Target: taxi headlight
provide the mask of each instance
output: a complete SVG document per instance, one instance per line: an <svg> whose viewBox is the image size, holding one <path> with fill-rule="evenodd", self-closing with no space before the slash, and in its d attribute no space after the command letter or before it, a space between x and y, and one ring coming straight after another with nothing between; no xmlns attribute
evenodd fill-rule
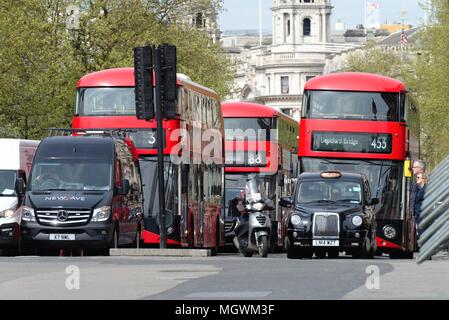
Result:
<svg viewBox="0 0 449 320"><path fill-rule="evenodd" d="M292 215L291 219L291 223L294 225L298 225L300 224L302 220L300 216L296 215Z"/></svg>
<svg viewBox="0 0 449 320"><path fill-rule="evenodd" d="M358 216L354 216L351 221L354 226L358 227L362 225L363 221L362 217Z"/></svg>

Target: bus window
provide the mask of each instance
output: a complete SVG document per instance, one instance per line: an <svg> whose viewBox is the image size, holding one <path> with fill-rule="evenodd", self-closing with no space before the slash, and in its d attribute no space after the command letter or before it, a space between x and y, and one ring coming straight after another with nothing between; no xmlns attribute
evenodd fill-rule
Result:
<svg viewBox="0 0 449 320"><path fill-rule="evenodd" d="M305 110L305 116L311 118L334 119L368 120L387 121L399 121L399 93L356 92L336 91L308 91L307 96Z"/></svg>

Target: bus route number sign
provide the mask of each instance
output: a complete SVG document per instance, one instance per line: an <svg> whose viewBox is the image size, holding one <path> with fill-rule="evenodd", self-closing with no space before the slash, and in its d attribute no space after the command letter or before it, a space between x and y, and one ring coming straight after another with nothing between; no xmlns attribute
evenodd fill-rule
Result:
<svg viewBox="0 0 449 320"><path fill-rule="evenodd" d="M157 136L156 129L146 129L144 130L140 130L128 133L133 141L136 148L139 149L156 149L157 147Z"/></svg>
<svg viewBox="0 0 449 320"><path fill-rule="evenodd" d="M263 151L244 151L246 152L238 151L227 151L225 157L227 167L228 166L238 166L236 167L243 166L253 167L266 166L267 164L266 157L266 153Z"/></svg>
<svg viewBox="0 0 449 320"><path fill-rule="evenodd" d="M312 150L315 151L340 152L371 153L375 153L388 154L392 152L392 134L372 133L358 133L336 132L313 132L312 139Z"/></svg>

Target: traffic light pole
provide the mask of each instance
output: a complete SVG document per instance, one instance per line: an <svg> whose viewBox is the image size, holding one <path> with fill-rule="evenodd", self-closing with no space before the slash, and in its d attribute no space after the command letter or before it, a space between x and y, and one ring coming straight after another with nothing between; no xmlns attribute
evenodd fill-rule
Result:
<svg viewBox="0 0 449 320"><path fill-rule="evenodd" d="M155 70L155 84L156 82L154 99L156 112L157 130L157 140L158 176L159 210L160 248L167 248L165 205L164 170L164 159L163 150L164 146L163 135L162 108L161 89L161 76L162 72L161 59L161 52L160 48L154 48L153 55Z"/></svg>

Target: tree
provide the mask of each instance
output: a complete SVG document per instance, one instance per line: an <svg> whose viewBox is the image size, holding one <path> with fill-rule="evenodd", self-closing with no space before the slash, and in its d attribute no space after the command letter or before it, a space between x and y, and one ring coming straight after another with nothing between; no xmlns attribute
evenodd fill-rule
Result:
<svg viewBox="0 0 449 320"><path fill-rule="evenodd" d="M91 1L89 6L84 8L84 11L80 18L79 29L72 32L72 42L75 52L75 59L78 59L85 73L112 67L118 67L133 66L132 48L146 44L157 45L164 43L170 43L177 46L178 60L178 71L186 74L198 83L210 87L223 95L227 93L233 76L229 61L220 47L212 43L205 33L184 22L171 23L170 21L180 19L180 15L174 13L168 18L166 12L177 11L173 8L175 1L179 5L190 5L194 7L204 9L207 4L213 2L204 0L166 1L150 1L118 0L97 0Z"/></svg>
<svg viewBox="0 0 449 320"><path fill-rule="evenodd" d="M449 135L449 117L447 109L449 98L449 57L448 53L449 33L449 4L447 0L433 0L431 22L422 32L419 37L422 44L423 49L419 51L416 67L417 73L419 96L418 94L421 110L421 120L423 129L425 133L425 140L423 144L423 148L430 166L433 167L449 155L449 142L446 140Z"/></svg>
<svg viewBox="0 0 449 320"><path fill-rule="evenodd" d="M71 56L71 49L64 40L65 34L64 26L48 14L53 3L36 0L19 1L5 0L0 3L0 40L2 44L0 48L0 112L3 118L1 123L0 132L3 137L37 138L46 134L40 129L52 126L60 126L67 123L65 116L69 106L73 100L71 96L73 91L68 89L74 82L76 67Z"/></svg>
<svg viewBox="0 0 449 320"><path fill-rule="evenodd" d="M2 0L0 4L0 75L0 135L6 137L38 138L45 135L44 128L68 126L73 110L74 94L76 81L83 75L87 73L113 67L133 66L133 48L147 44L152 45L171 43L177 46L178 58L178 71L186 74L199 83L215 90L223 96L228 92L233 75L230 62L220 48L210 40L206 34L191 26L183 17L198 10L220 10L222 1L216 0L58 0Z"/></svg>

